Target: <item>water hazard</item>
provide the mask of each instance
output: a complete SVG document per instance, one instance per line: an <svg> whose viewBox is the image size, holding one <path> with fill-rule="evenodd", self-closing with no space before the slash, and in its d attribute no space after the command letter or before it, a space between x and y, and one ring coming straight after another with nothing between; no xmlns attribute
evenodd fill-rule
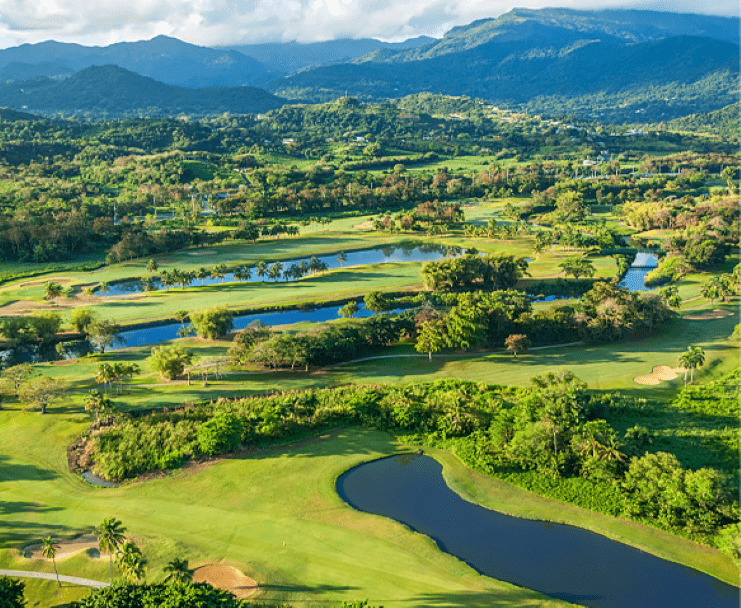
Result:
<svg viewBox="0 0 741 608"><path fill-rule="evenodd" d="M398 246L386 246L344 253L344 259L337 254L316 256L315 268L311 269L312 258L299 258L281 261L282 273L280 277L270 279L270 275L258 276L257 267L244 266L250 270L250 277L243 282L278 282L286 279L285 272L294 266L302 268L304 276L319 269L329 270L343 267L387 263L422 262L439 260L449 255L460 255L461 249L454 247L446 247L434 244L425 244L409 243ZM107 286L105 291L98 291L96 295L111 296L144 292L144 285L141 279L132 279L111 284ZM222 277L209 277L194 280L194 285L211 285L237 281L233 273L229 272ZM155 279L153 284L159 289L171 289L175 286L164 287L159 280Z"/></svg>
<svg viewBox="0 0 741 608"><path fill-rule="evenodd" d="M661 559L591 532L570 526L510 517L465 501L447 486L442 476L442 465L428 456L403 455L375 461L352 469L338 478L337 489L341 497L356 509L394 519L435 540L440 548L464 561L483 574L584 606L602 608L739 608L739 589L692 569Z"/></svg>

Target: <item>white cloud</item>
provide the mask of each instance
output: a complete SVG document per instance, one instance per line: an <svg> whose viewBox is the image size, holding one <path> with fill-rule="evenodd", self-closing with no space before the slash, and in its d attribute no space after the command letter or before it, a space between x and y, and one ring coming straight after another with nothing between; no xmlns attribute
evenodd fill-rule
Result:
<svg viewBox="0 0 741 608"><path fill-rule="evenodd" d="M738 15L738 0L662 0L461 0L97 0L90 2L75 0L1 0L0 5L0 47L51 39L88 44L108 44L119 41L148 39L159 34L170 35L196 44L209 45L280 40L318 41L341 37L373 37L388 40L397 40L420 35L440 36L452 26L465 24L477 19L499 16L515 7L540 8L546 6L577 8L635 7L674 11Z"/></svg>

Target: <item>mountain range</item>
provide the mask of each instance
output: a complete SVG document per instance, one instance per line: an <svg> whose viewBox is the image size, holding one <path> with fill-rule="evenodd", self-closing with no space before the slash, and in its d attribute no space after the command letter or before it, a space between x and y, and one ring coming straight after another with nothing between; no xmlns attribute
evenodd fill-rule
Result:
<svg viewBox="0 0 741 608"><path fill-rule="evenodd" d="M86 68L65 79L53 79L42 77L26 81L14 81L0 85L0 104L33 113L101 118L125 116L185 115L201 115L229 113L248 114L265 112L285 105L286 101L259 88L247 86L231 87L213 87L194 89L166 84L116 66L109 65Z"/></svg>
<svg viewBox="0 0 741 608"><path fill-rule="evenodd" d="M496 104L552 114L569 114L615 122L657 122L691 114L714 111L739 100L739 19L634 10L579 11L567 9L516 9L501 16L453 28L440 39L418 38L395 44L370 39L338 40L315 44L277 43L206 48L162 36L146 41L91 47L50 41L0 50L0 105L49 113L100 112L108 117L116 114L260 112L290 100L313 102L332 100L347 94L365 100L395 98L423 91L481 98ZM260 85L267 93L248 85Z"/></svg>

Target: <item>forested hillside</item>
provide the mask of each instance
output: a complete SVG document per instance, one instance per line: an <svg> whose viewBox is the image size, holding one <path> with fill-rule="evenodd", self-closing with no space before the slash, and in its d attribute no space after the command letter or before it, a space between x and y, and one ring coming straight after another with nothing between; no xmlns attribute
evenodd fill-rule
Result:
<svg viewBox="0 0 741 608"><path fill-rule="evenodd" d="M168 85L111 65L87 68L64 80L59 80L41 77L30 81L12 82L0 85L0 104L39 113L84 116L89 112L96 118L122 116L187 114L192 115L218 114L226 112L241 114L264 112L281 106L285 101L256 87L217 87L201 89L193 89Z"/></svg>

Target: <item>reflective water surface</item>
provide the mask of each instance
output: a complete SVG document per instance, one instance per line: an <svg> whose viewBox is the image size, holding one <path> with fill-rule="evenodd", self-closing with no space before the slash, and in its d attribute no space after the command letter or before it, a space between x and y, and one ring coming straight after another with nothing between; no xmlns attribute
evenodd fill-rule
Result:
<svg viewBox="0 0 741 608"><path fill-rule="evenodd" d="M442 465L430 457L410 454L377 460L352 469L338 478L337 490L341 497L356 509L394 519L435 540L440 548L464 561L483 574L583 606L603 608L739 608L739 589L693 569L661 559L591 532L570 526L510 517L465 501L447 486L442 476Z"/></svg>

